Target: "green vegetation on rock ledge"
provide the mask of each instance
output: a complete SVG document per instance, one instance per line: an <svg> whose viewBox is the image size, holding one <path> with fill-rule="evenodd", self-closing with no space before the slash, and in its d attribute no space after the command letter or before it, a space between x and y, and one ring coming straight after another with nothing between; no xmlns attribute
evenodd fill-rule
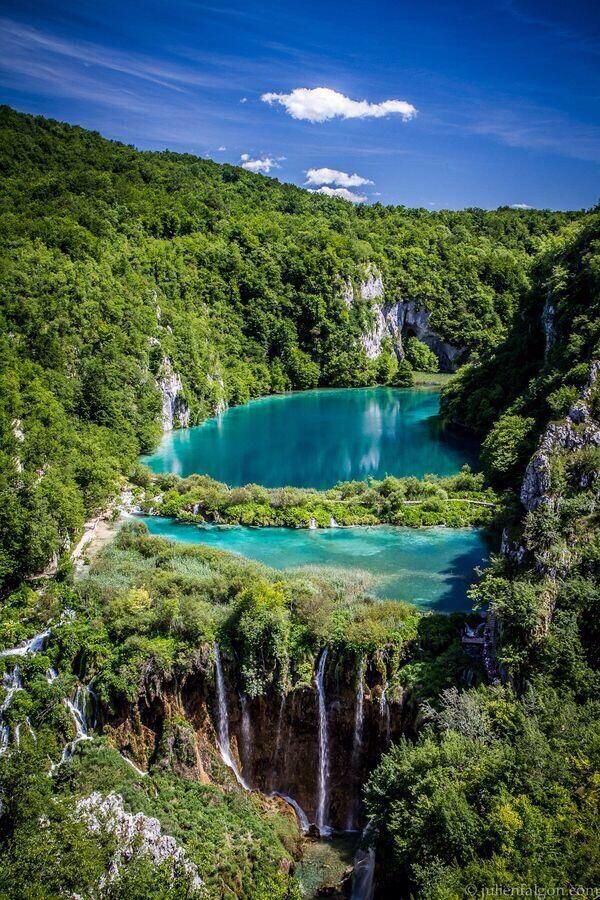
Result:
<svg viewBox="0 0 600 900"><path fill-rule="evenodd" d="M184 521L200 523L205 521L252 526L317 527L388 524L413 527L442 525L456 527L489 525L498 511L498 497L488 488L484 488L483 475L473 474L466 465L458 475L445 477L430 475L423 478L388 476L382 480L342 482L330 489L322 491L289 487L269 489L253 484L233 489L206 476L194 475L182 479L174 475L147 476L145 471L138 469L136 475L143 489L136 492L136 500L144 512L178 518Z"/></svg>

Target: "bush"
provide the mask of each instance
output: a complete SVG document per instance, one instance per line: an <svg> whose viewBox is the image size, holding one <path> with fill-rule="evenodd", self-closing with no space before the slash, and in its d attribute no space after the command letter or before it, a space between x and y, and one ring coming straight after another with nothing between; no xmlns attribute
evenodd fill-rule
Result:
<svg viewBox="0 0 600 900"><path fill-rule="evenodd" d="M424 343L414 336L410 336L403 341L405 356L413 370L424 372L438 372L439 368L439 362L435 353Z"/></svg>

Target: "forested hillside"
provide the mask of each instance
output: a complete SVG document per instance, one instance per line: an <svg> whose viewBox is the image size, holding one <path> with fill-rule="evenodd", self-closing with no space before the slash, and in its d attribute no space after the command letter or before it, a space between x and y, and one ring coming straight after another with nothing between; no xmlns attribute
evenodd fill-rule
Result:
<svg viewBox="0 0 600 900"><path fill-rule="evenodd" d="M1 109L2 239L0 278L0 673L2 677L0 751L0 895L15 897L198 897L299 900L299 860L307 848L282 789L289 790L319 827L324 728L330 739L331 812L334 828L367 826L361 840L375 849L377 897L451 900L490 893L585 892L599 883L600 839L600 608L600 215L519 210L441 212L349 204L193 156L136 151L87 131ZM327 491L230 488L201 475L152 477L135 463L166 428L198 421L225 405L292 388L409 381L412 368L438 366L441 345L455 349L460 368L443 392L442 413L450 425L481 437L483 473L342 483ZM21 582L67 548L88 516L117 492L120 475L134 475L141 504L184 519L291 525L331 521L406 524L487 522L492 513L503 518L502 546L470 590L478 614L435 615L399 602L374 600L364 573L307 569L282 573L208 547L188 547L150 536L142 523L129 524L74 577ZM390 307L409 303L427 318L420 337L398 318L399 335L384 332ZM348 881L326 895L348 895ZM480 635L480 656L468 642Z"/></svg>
<svg viewBox="0 0 600 900"><path fill-rule="evenodd" d="M507 890L535 884L537 889L594 884L600 875L599 793L600 741L598 692L600 688L600 547L599 543L600 453L600 219L596 213L582 228L571 229L538 258L532 272L532 289L525 295L505 340L481 360L465 367L445 390L442 405L446 417L478 431L483 437L483 460L489 476L498 487L511 487L513 511L508 517L502 548L472 590L473 601L487 614L485 658L490 685L464 691L442 691L429 711L429 722L416 743L402 742L385 757L367 787L367 805L387 866L381 877L392 895L398 884L421 897L445 898L479 894L500 884Z"/></svg>
<svg viewBox="0 0 600 900"><path fill-rule="evenodd" d="M196 423L217 409L266 393L323 385L357 385L391 380L399 368L388 339L366 352L377 304L407 300L426 312L431 333L459 349L462 360L495 346L507 334L519 296L529 285L531 258L565 227L581 218L579 214L507 209L435 213L376 205L359 208L229 166L187 155L141 152L82 129L20 114L4 106L0 113L1 228L0 297L1 383L0 580L12 585L22 576L40 571L69 544L89 513L114 492L118 474L128 470L139 452L154 445L164 424ZM414 336L407 335L406 352L415 365L432 363ZM401 378L411 377L409 364L403 363Z"/></svg>

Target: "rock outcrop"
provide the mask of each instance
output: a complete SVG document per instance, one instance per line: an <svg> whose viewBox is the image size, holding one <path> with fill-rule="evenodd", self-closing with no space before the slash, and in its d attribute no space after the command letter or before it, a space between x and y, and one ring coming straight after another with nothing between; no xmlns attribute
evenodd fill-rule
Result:
<svg viewBox="0 0 600 900"><path fill-rule="evenodd" d="M432 328L430 324L430 316L428 311L415 300L406 300L398 303L397 319L401 333L406 337L414 336L428 347L437 355L441 372L451 372L456 369L464 352L464 348L453 345L443 340Z"/></svg>
<svg viewBox="0 0 600 900"><path fill-rule="evenodd" d="M528 511L532 511L541 505L554 506L555 500L551 493L552 475L551 468L553 455L584 449L586 447L600 447L600 426L591 414L590 401L600 370L600 361L594 361L591 365L587 384L577 402L573 405L565 419L558 423L550 423L542 436L538 449L529 462L525 472L520 494L521 502Z"/></svg>
<svg viewBox="0 0 600 900"><path fill-rule="evenodd" d="M118 794L109 794L104 799L100 793L94 792L78 802L76 808L77 816L92 834L110 833L116 838L117 848L106 873L102 878L99 887L101 892L118 878L123 866L135 858L146 858L155 866L162 865L168 867L172 877L183 877L187 883L188 896L203 896L204 887L196 866L187 857L185 851L172 836L162 834L160 821L140 813L134 814L126 812L123 807L123 798Z"/></svg>
<svg viewBox="0 0 600 900"><path fill-rule="evenodd" d="M430 316L428 311L415 300L386 300L382 275L376 267L371 265L366 268L364 277L358 288L358 298L371 303L371 323L361 336L361 342L368 359L375 359L380 354L383 340L388 338L397 357L400 361L404 355L402 339L411 336L416 337L430 348L438 358L441 371L450 372L456 369L464 350L443 340L430 325ZM354 303L356 295L352 284L349 280L343 283L341 297L345 305L350 308Z"/></svg>
<svg viewBox="0 0 600 900"><path fill-rule="evenodd" d="M182 427L188 427L190 420L190 411L182 395L183 387L180 375L174 371L170 358L166 355L162 360L156 381L157 386L161 393L162 399L161 424L164 432L171 431L175 426Z"/></svg>

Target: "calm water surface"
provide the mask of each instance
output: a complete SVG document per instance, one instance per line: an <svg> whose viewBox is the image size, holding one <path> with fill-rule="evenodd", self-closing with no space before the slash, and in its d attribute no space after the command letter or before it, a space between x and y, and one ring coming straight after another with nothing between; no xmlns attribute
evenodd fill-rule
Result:
<svg viewBox="0 0 600 900"><path fill-rule="evenodd" d="M373 577L372 593L381 598L402 599L433 610L446 612L469 609L466 590L473 577L473 568L481 564L488 553L488 546L481 533L474 529L452 529L438 528L416 529L383 526L322 529L251 528L239 526L192 525L161 517L139 517L145 522L151 533L174 540L197 544L205 544L239 554L279 569L311 565L363 570Z"/></svg>
<svg viewBox="0 0 600 900"><path fill-rule="evenodd" d="M476 466L477 454L474 444L443 433L438 420L439 394L436 390L379 388L357 389L324 389L264 398L226 411L222 416L208 420L199 426L172 432L165 436L156 451L142 459L154 472L171 472L184 476L194 473L204 473L230 485L240 485L253 482L270 487L289 485L324 489L340 481L392 475L454 474L466 462Z"/></svg>

